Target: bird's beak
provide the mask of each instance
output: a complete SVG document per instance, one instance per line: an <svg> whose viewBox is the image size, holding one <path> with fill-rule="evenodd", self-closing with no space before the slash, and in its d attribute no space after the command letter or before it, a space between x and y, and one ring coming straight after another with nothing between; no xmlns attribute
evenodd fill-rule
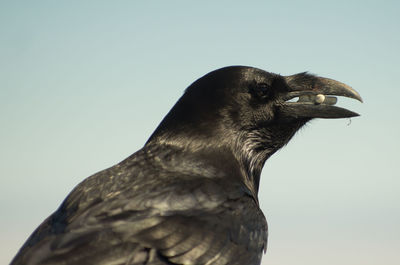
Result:
<svg viewBox="0 0 400 265"><path fill-rule="evenodd" d="M334 106L338 99L334 96L341 96L355 99L361 102L363 102L359 93L349 86L345 84L328 78L318 77L303 73L295 75L287 76L286 75L285 80L290 90L283 97L284 102L281 108L281 111L283 115L295 118L346 118L359 116L359 114L349 110ZM298 98L297 102L292 100Z"/></svg>

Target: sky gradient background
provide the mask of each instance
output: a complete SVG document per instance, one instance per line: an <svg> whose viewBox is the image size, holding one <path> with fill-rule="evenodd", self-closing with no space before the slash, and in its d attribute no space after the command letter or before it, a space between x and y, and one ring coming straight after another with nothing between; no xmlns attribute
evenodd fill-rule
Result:
<svg viewBox="0 0 400 265"><path fill-rule="evenodd" d="M355 265L400 264L400 196L399 151L400 120L399 116L400 30L400 1L278 1L248 1L239 5L231 1L146 1L41 1L0 1L0 264L8 264L30 234L43 220L57 208L73 187L89 175L117 163L141 147L170 108L193 81L210 71L227 65L249 65L285 75L307 71L347 83L360 92L365 103L339 99L339 104L363 114L359 118L336 120L315 120L299 132L287 147L275 154L265 165L259 194L261 206L268 220L270 231L268 250L262 264L285 265L326 265L349 264Z"/></svg>

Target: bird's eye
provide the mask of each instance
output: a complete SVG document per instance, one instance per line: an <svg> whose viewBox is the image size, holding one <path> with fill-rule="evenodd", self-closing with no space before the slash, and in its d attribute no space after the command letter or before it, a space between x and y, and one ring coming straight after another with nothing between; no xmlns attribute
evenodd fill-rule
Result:
<svg viewBox="0 0 400 265"><path fill-rule="evenodd" d="M267 94L269 89L270 88L268 84L264 83L260 83L262 84L258 84L258 88L260 91L261 92L264 94Z"/></svg>
<svg viewBox="0 0 400 265"><path fill-rule="evenodd" d="M254 83L250 88L251 93L257 97L262 99L267 97L269 94L271 89L270 85L269 85L265 83Z"/></svg>

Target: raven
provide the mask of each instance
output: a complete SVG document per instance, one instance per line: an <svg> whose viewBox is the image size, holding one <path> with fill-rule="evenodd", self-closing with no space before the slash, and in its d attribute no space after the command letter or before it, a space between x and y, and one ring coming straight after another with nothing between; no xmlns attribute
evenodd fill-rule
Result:
<svg viewBox="0 0 400 265"><path fill-rule="evenodd" d="M189 86L183 95L162 121L146 143L143 148L116 165L88 177L71 192L58 209L36 229L19 251L11 263L13 265L48 265L87 264L105 265L162 264L253 265L260 264L262 254L267 245L267 222L259 207L258 193L261 170L266 160L289 141L296 131L313 118L341 118L359 116L355 112L335 106L337 95L362 101L360 95L350 87L337 81L305 73L283 76L252 67L231 66L216 70L202 77Z"/></svg>

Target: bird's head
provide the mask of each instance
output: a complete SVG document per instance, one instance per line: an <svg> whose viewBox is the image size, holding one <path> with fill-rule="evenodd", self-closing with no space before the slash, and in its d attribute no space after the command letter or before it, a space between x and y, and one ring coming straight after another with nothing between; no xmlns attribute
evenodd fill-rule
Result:
<svg viewBox="0 0 400 265"><path fill-rule="evenodd" d="M256 68L241 66L232 66L216 70L202 77L189 86L184 94L164 119L148 142L164 142L188 148L193 151L222 150L232 153L242 166L255 190L258 190L259 175L266 159L289 141L298 129L313 118L345 118L359 116L355 112L335 106L337 100L336 95L363 101L357 92L347 85L334 80L304 73L286 76L270 73Z"/></svg>

